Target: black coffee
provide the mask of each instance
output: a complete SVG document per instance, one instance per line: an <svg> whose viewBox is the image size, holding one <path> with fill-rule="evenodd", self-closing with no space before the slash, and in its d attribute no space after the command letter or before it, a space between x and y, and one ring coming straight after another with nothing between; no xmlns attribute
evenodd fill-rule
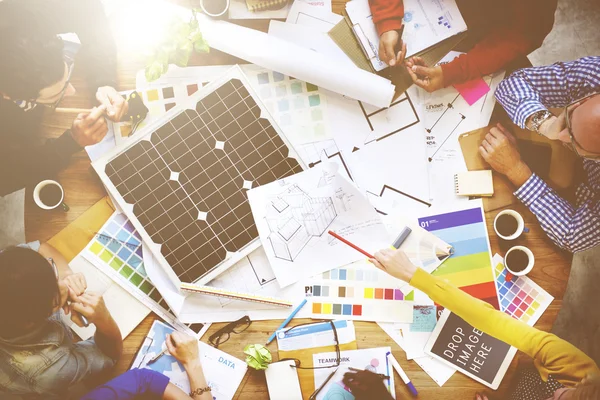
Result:
<svg viewBox="0 0 600 400"><path fill-rule="evenodd" d="M517 249L511 251L507 256L505 262L507 267L512 271L517 273L522 271L526 269L529 264L529 258L528 254L521 250Z"/></svg>
<svg viewBox="0 0 600 400"><path fill-rule="evenodd" d="M504 214L497 218L496 224L496 228L499 234L503 236L508 237L516 233L518 227L518 223L517 219L513 216L508 214Z"/></svg>
<svg viewBox="0 0 600 400"><path fill-rule="evenodd" d="M49 207L53 207L57 205L61 200L62 195L62 191L60 187L54 184L48 184L41 189L39 195L40 199L42 203Z"/></svg>

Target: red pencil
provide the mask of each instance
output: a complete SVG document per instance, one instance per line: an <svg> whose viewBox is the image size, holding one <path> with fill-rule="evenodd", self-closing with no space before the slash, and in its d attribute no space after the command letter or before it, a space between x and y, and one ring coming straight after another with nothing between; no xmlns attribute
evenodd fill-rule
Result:
<svg viewBox="0 0 600 400"><path fill-rule="evenodd" d="M349 246L358 251L369 258L373 260L374 256L345 239L334 232L330 230L327 232L332 236Z"/></svg>

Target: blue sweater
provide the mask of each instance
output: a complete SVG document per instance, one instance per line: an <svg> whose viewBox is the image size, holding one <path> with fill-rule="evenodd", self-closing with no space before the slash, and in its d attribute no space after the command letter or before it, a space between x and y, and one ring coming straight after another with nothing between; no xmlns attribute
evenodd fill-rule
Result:
<svg viewBox="0 0 600 400"><path fill-rule="evenodd" d="M148 369L132 369L117 377L103 385L100 386L83 396L80 400L115 400L138 399L162 399L166 388L169 382L169 378L155 371Z"/></svg>

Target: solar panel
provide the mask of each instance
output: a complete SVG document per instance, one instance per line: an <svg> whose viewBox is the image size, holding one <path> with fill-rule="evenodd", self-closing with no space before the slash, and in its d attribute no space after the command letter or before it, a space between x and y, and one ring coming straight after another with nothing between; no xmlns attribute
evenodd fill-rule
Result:
<svg viewBox="0 0 600 400"><path fill-rule="evenodd" d="M301 172L305 168L296 158L295 153L254 93L240 69L235 67L222 78L204 88L193 97L189 107L179 107L172 110L162 119L147 127L125 147L93 164L108 188L144 237L159 246L151 246L155 255L161 262L169 265L173 273L180 281L204 284L223 271L244 255L257 247L258 234L247 198L246 190Z"/></svg>

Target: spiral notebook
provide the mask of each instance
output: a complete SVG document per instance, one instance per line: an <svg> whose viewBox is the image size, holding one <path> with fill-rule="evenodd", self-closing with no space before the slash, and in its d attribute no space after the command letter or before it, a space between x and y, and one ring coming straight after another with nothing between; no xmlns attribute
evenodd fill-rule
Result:
<svg viewBox="0 0 600 400"><path fill-rule="evenodd" d="M489 197L493 196L494 192L492 173L492 170L483 170L481 171L471 171L455 174L454 181L455 179L455 193L460 196L478 196Z"/></svg>
<svg viewBox="0 0 600 400"><path fill-rule="evenodd" d="M246 0L246 4L249 11L255 12L269 10L273 10L283 8L288 2L288 0Z"/></svg>

